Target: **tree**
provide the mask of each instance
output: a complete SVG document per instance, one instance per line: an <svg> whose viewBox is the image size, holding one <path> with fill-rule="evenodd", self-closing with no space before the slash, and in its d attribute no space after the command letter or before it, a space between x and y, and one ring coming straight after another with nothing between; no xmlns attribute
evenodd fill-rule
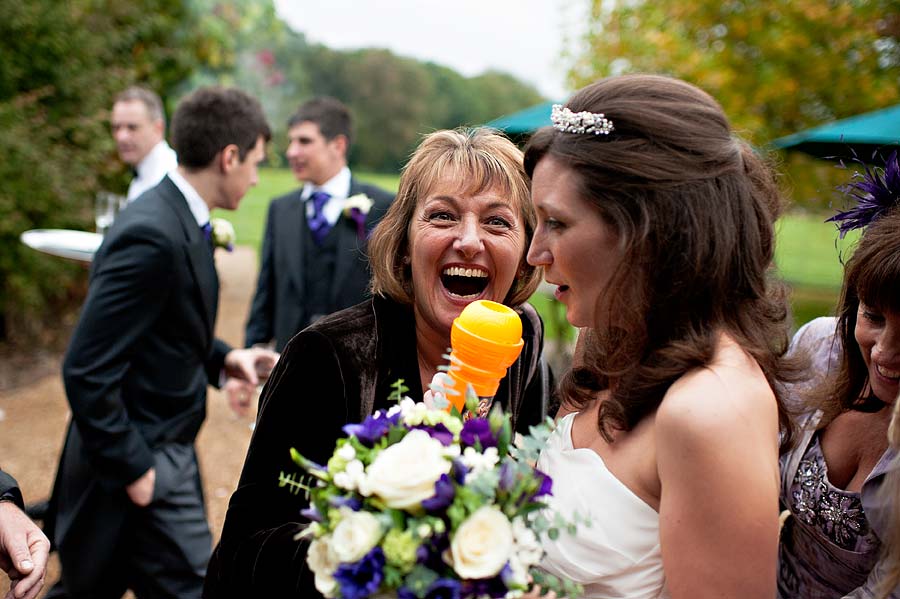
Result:
<svg viewBox="0 0 900 599"><path fill-rule="evenodd" d="M891 105L900 99L900 7L896 0L733 0L647 0L625 1L592 0L587 49L575 62L569 78L578 88L600 77L627 72L655 72L673 75L698 85L719 100L737 130L760 146L775 138L832 120ZM795 180L807 195L829 196L833 182L847 176L806 159L789 157Z"/></svg>
<svg viewBox="0 0 900 599"><path fill-rule="evenodd" d="M85 271L81 266L39 254L19 244L19 235L27 229L60 227L85 229L91 227L90 208L95 193L102 187L124 184L122 165L116 160L108 123L108 113L114 94L130 83L143 82L164 94L191 69L198 58L199 39L194 22L178 0L146 0L124 3L113 0L73 0L69 2L0 0L0 145L5 151L0 166L0 325L0 340L29 341L61 326L65 307L74 306L84 289Z"/></svg>
<svg viewBox="0 0 900 599"><path fill-rule="evenodd" d="M592 32L587 37L588 49L572 69L572 81L579 86L603 76L629 71L667 73L699 85L718 99L736 126L748 130L761 142L830 120L890 105L900 97L897 35L887 32L888 16L898 14L896 0L700 0L693 2L662 0L615 3L611 9L604 0L592 0Z"/></svg>

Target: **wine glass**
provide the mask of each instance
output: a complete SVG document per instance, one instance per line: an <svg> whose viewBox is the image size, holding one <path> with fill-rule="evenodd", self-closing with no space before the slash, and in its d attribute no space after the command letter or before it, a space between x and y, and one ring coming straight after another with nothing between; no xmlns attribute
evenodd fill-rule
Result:
<svg viewBox="0 0 900 599"><path fill-rule="evenodd" d="M117 213L122 203L123 196L118 195L110 192L102 191L97 193L95 198L94 209L96 232L104 235L114 221Z"/></svg>

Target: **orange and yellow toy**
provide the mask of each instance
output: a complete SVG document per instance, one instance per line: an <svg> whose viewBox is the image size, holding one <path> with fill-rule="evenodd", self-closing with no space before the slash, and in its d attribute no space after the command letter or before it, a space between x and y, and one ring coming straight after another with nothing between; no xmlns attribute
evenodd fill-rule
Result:
<svg viewBox="0 0 900 599"><path fill-rule="evenodd" d="M481 398L493 398L510 365L517 359L523 347L521 319L515 311L505 305L487 300L478 300L468 305L454 321L451 330L450 378L453 384L446 386L460 393L447 395L450 404L462 413L465 406L465 392L467 384L471 384L477 396Z"/></svg>

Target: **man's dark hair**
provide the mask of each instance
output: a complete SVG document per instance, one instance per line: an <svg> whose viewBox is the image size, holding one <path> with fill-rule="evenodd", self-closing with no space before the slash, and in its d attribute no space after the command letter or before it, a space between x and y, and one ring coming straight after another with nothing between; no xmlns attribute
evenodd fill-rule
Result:
<svg viewBox="0 0 900 599"><path fill-rule="evenodd" d="M236 88L206 87L194 91L179 103L172 121L172 136L173 146L178 156L179 165L192 169L201 169L212 163L216 155L228 145L233 144L238 146L241 162L245 159L248 152L254 148L260 135L269 142L271 133L260 104L255 98Z"/></svg>
<svg viewBox="0 0 900 599"><path fill-rule="evenodd" d="M289 128L307 121L315 123L323 136L329 141L340 135L346 136L348 149L352 140L352 117L347 107L340 101L332 97L320 96L309 100L301 105L296 112L289 120L288 124Z"/></svg>

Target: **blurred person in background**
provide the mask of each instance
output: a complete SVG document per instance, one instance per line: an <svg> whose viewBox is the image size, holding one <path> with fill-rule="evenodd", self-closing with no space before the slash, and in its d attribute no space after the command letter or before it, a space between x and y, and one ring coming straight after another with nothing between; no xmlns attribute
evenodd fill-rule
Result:
<svg viewBox="0 0 900 599"><path fill-rule="evenodd" d="M132 168L134 175L127 192L127 201L131 202L143 193L158 184L166 174L177 167L176 153L165 140L165 119L163 105L158 95L149 89L133 85L117 95L112 109L111 120L112 133L120 159Z"/></svg>
<svg viewBox="0 0 900 599"><path fill-rule="evenodd" d="M94 257L87 296L63 364L62 376L72 414L52 496L47 530L59 552L62 576L47 597L118 598L131 588L139 598L199 598L212 545L194 442L205 417L207 384L218 386L226 374L256 385L258 368L271 368L277 356L263 349L234 349L214 337L219 287L213 255L215 239L210 223L211 209L235 210L248 189L257 183L257 164L263 160L270 133L259 101L234 88L201 88L182 100L173 118L173 142L179 153L179 166L117 218Z"/></svg>
<svg viewBox="0 0 900 599"><path fill-rule="evenodd" d="M348 108L334 98L318 97L305 102L289 120L287 158L292 171L303 187L271 201L266 221L257 286L246 325L245 346L274 343L274 349L280 352L294 335L323 316L356 304L367 297L370 274L367 253L368 234L383 216L393 198L393 194L355 179L346 163L352 137L352 119Z"/></svg>

